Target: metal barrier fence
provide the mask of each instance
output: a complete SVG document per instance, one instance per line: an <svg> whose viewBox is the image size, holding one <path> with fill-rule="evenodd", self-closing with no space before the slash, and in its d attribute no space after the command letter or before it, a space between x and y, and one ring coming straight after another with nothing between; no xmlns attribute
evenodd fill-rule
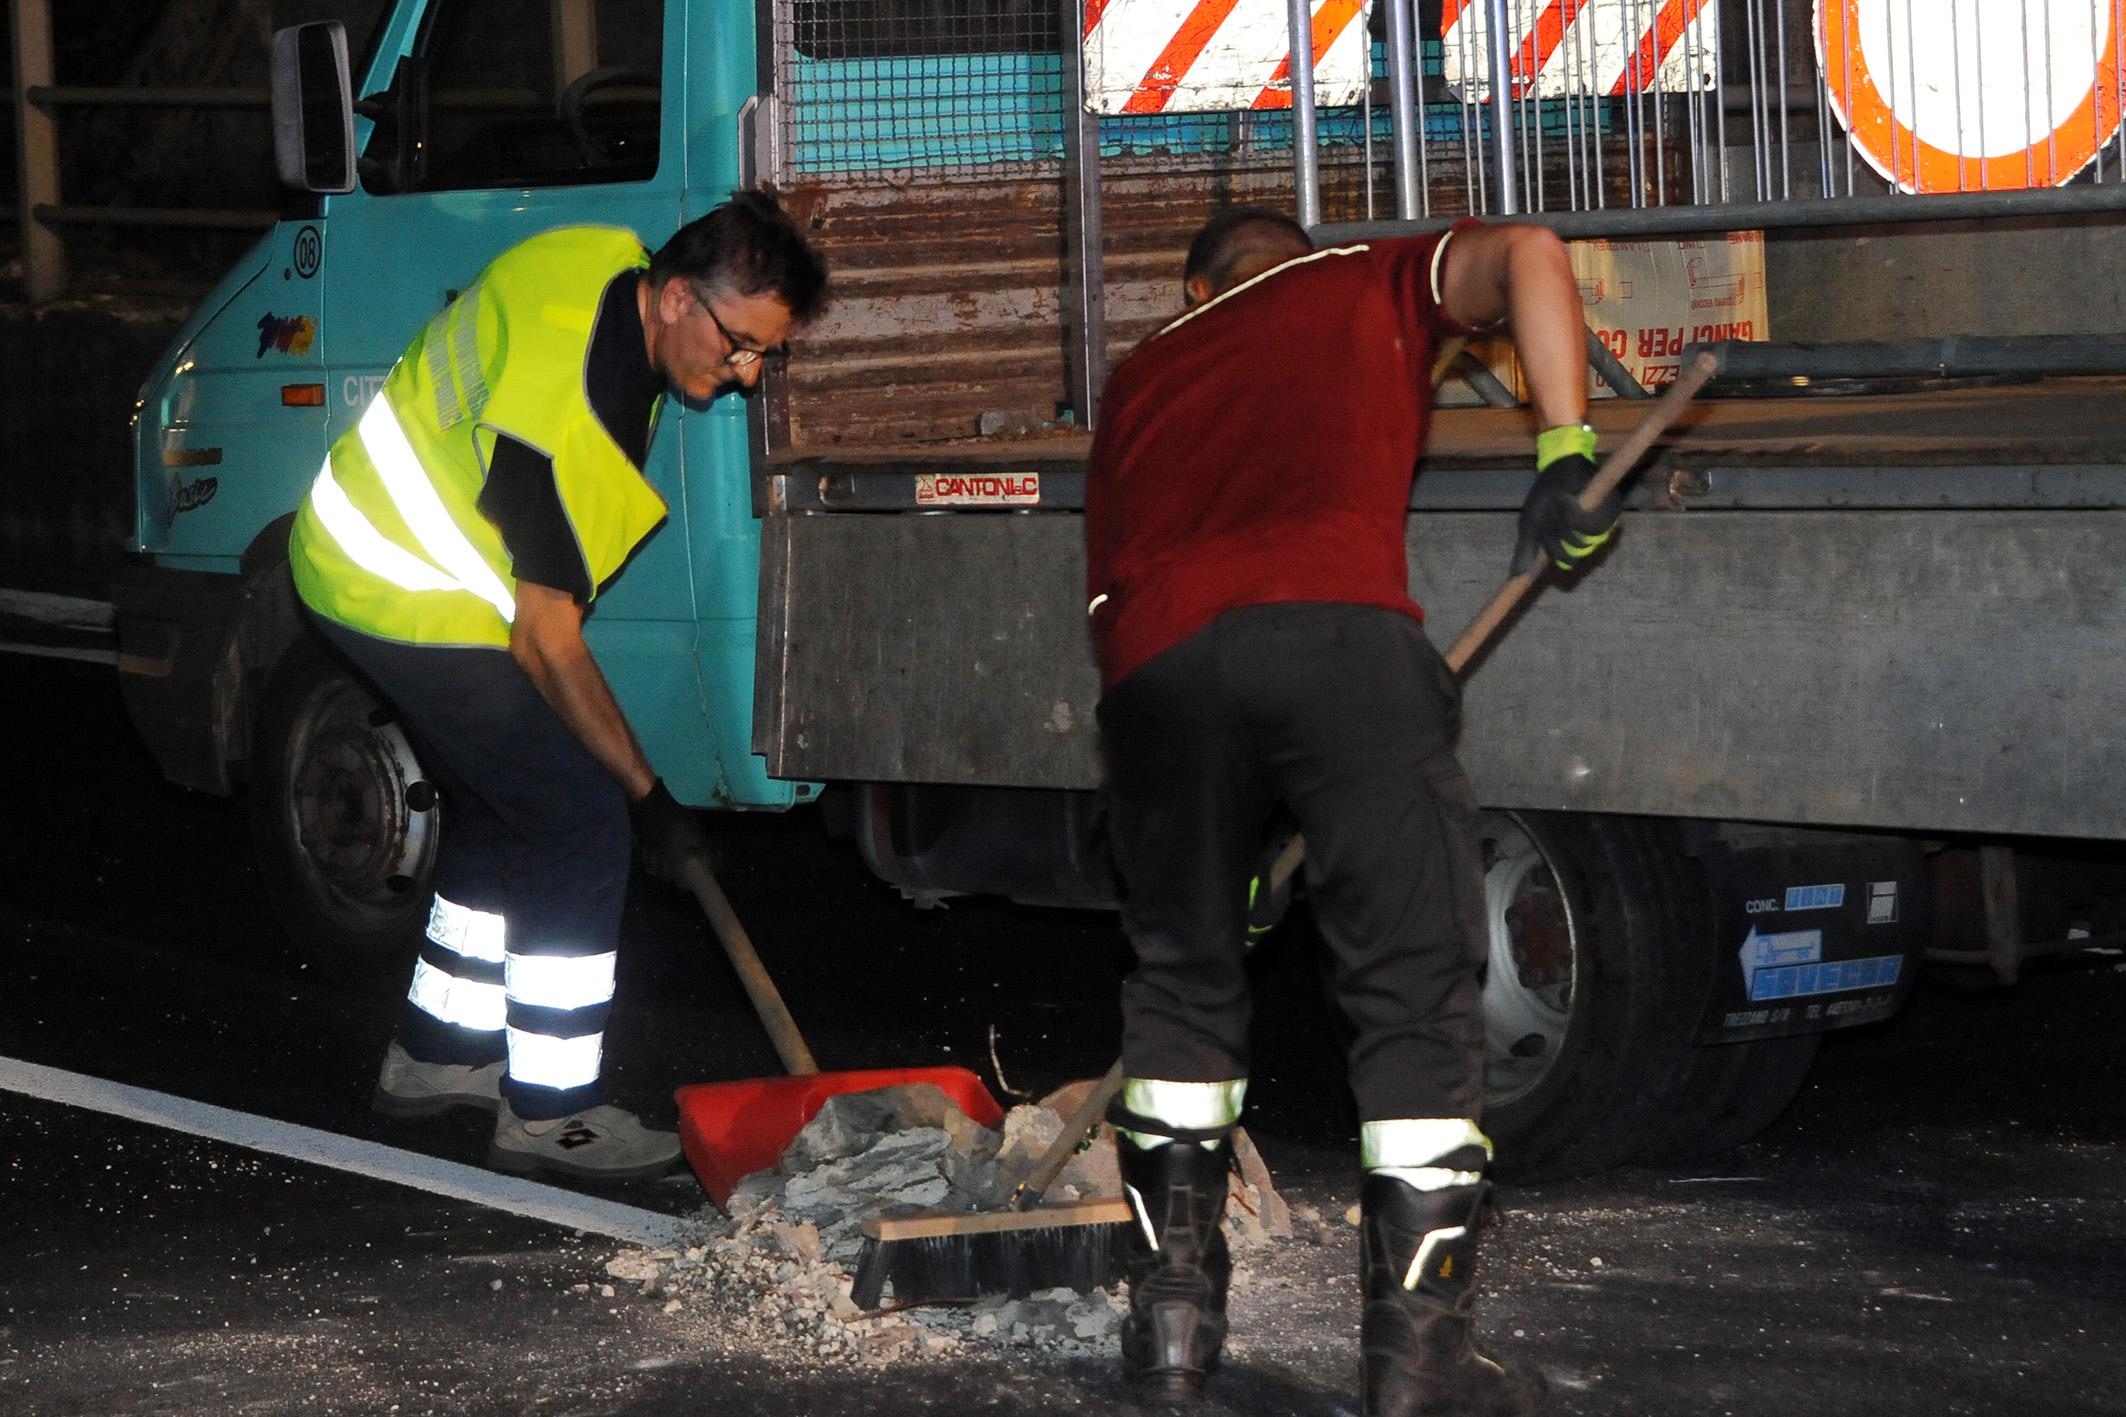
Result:
<svg viewBox="0 0 2126 1417"><path fill-rule="evenodd" d="M1469 128L1492 99L1491 28L1499 24L1508 43L1510 138L1521 156L1516 204L1523 212L1999 191L2118 182L2126 175L2126 133L2118 121L2126 95L2126 0L1528 0L1446 1L1446 87L1460 101ZM1566 143L1546 150L1531 110L1560 102L1575 123ZM1488 145L1477 145L1478 162L1490 168Z"/></svg>
<svg viewBox="0 0 2126 1417"><path fill-rule="evenodd" d="M1584 235L2072 211L2126 207L2126 0L1373 0L1372 83L1355 107L1221 113L1134 114L1098 120L1100 159L1110 169L1194 170L1292 161L1305 191L1332 188L1331 221L1443 220L1468 213L1541 214ZM1074 50L1069 0L770 0L778 107L777 180L852 184L996 179L1058 172L1065 155L1065 66Z"/></svg>

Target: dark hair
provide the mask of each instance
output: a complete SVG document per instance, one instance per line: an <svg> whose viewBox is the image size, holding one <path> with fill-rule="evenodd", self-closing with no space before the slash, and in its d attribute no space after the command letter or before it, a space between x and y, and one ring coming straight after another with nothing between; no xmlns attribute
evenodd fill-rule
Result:
<svg viewBox="0 0 2126 1417"><path fill-rule="evenodd" d="M1235 271L1243 264L1262 255L1302 254L1314 250L1313 242L1306 229L1288 215L1262 208L1233 208L1212 217L1191 241L1184 267L1184 284L1201 275L1216 293L1227 288Z"/></svg>
<svg viewBox="0 0 2126 1417"><path fill-rule="evenodd" d="M740 296L772 295L786 306L796 324L810 324L825 308L828 296L826 267L772 193L761 191L734 191L728 200L681 228L652 257L648 275L654 288L676 277Z"/></svg>

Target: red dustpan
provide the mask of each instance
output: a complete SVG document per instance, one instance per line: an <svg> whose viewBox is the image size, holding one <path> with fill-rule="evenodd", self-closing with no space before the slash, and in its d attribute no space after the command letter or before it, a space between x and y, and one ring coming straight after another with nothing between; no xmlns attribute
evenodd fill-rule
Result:
<svg viewBox="0 0 2126 1417"><path fill-rule="evenodd" d="M710 921L790 1076L692 1085L677 1089L680 1137L688 1162L719 1207L725 1207L736 1183L747 1174L772 1166L795 1137L831 1096L910 1084L932 1083L975 1122L992 1128L1002 1122L1002 1110L978 1076L963 1067L947 1066L821 1072L743 928L712 874L696 864L689 869L687 882Z"/></svg>
<svg viewBox="0 0 2126 1417"><path fill-rule="evenodd" d="M683 1086L677 1090L680 1137L689 1164L719 1207L726 1207L733 1187L746 1175L775 1165L782 1152L831 1096L909 1084L933 1084L974 1121L989 1128L1001 1124L1003 1112L978 1076L962 1066L936 1066L824 1072Z"/></svg>

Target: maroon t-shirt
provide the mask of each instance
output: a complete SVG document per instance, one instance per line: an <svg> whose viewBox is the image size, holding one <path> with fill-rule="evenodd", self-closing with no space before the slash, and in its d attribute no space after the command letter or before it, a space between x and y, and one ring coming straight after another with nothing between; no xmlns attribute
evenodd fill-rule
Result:
<svg viewBox="0 0 2126 1417"><path fill-rule="evenodd" d="M1086 483L1087 597L1104 689L1230 609L1262 603L1308 601L1376 605L1423 618L1409 594L1404 537L1410 486L1428 427L1432 400L1431 365L1440 336L1464 331L1437 308L1433 265L1441 234L1329 248L1287 263L1193 310L1145 341L1116 369L1105 390Z"/></svg>

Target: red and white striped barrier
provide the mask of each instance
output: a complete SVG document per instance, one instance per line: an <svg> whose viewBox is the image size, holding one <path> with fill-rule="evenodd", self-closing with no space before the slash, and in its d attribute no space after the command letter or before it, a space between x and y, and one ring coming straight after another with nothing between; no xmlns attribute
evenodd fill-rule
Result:
<svg viewBox="0 0 2126 1417"><path fill-rule="evenodd" d="M1281 109L1292 106L1287 0L1085 0L1085 82L1088 110L1103 114L1141 114ZM1368 79L1370 57L1366 21L1369 0L1311 0L1315 101L1322 107L1356 105Z"/></svg>
<svg viewBox="0 0 2126 1417"><path fill-rule="evenodd" d="M1719 6L1711 0L1507 0L1513 97L1616 96L1647 92L1684 93L1718 86ZM1444 74L1449 88L1464 102L1488 101L1490 94L1490 8L1488 0L1444 0L1442 23Z"/></svg>
<svg viewBox="0 0 2126 1417"><path fill-rule="evenodd" d="M2122 0L1930 0L1916 11L1900 0L1818 0L1815 24L1818 57L1834 109L1867 164L1906 192L1948 192L2040 188L2064 184L2089 165L2119 131L2126 88L2126 62L2122 62Z"/></svg>

